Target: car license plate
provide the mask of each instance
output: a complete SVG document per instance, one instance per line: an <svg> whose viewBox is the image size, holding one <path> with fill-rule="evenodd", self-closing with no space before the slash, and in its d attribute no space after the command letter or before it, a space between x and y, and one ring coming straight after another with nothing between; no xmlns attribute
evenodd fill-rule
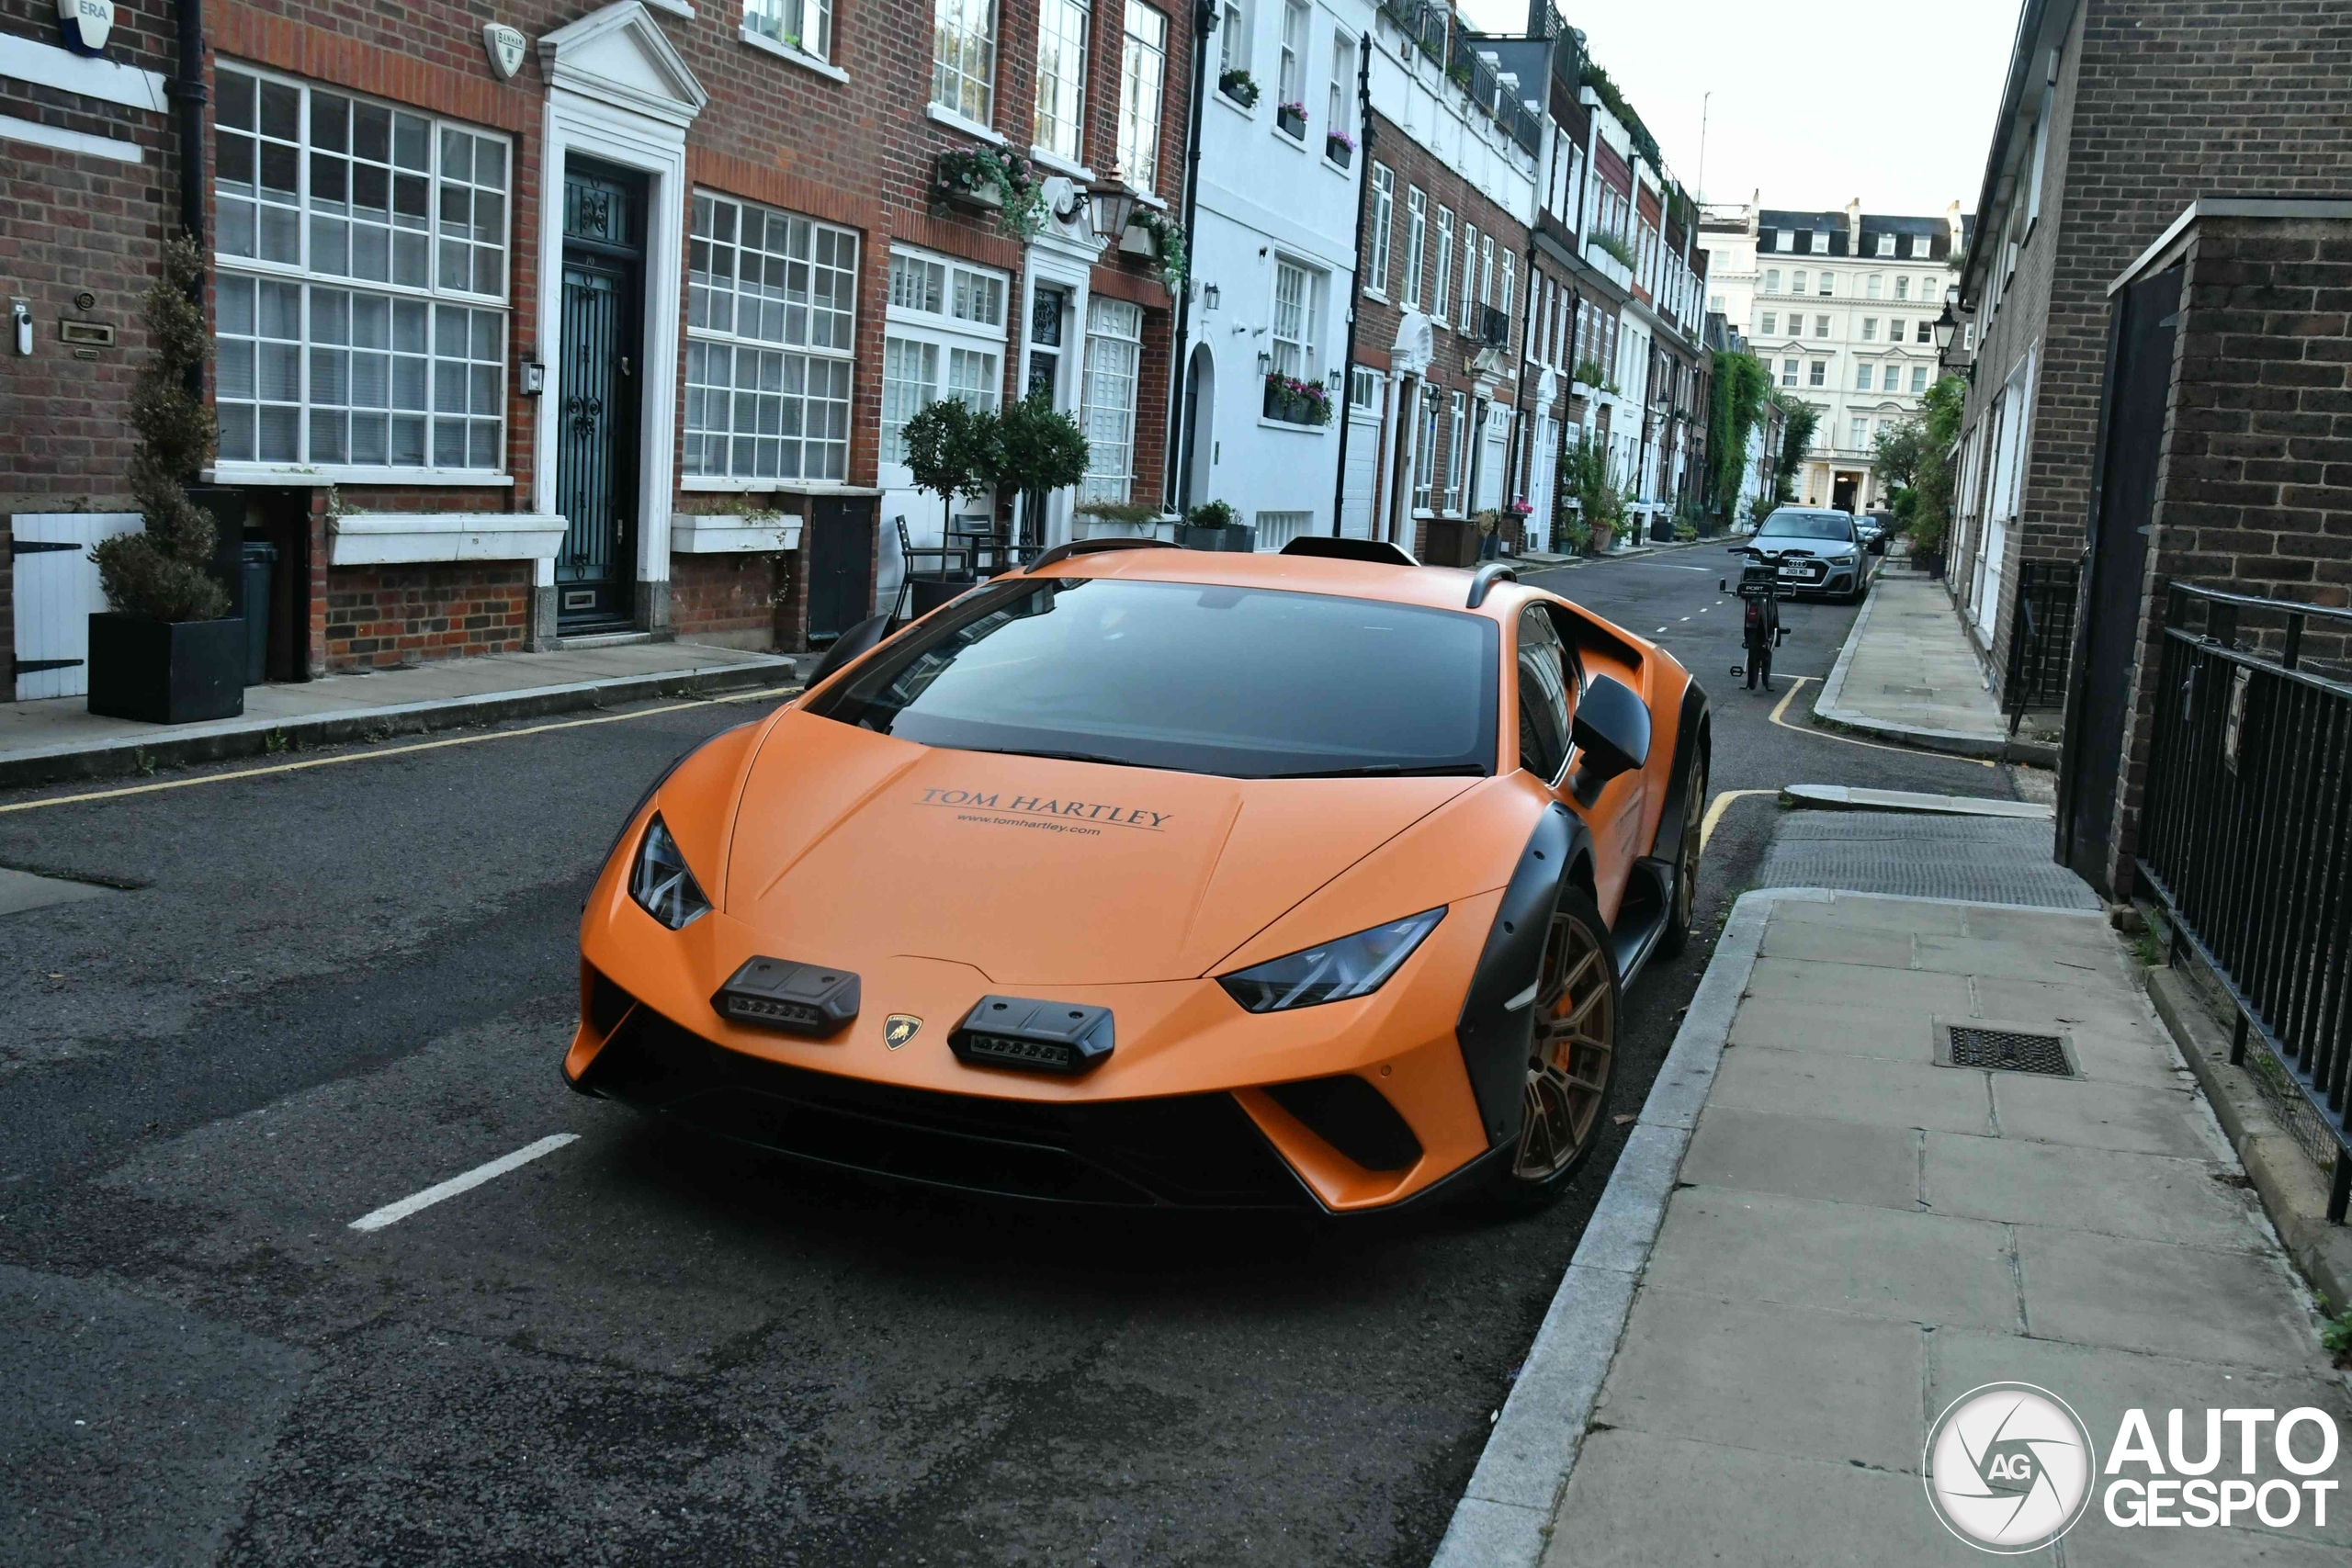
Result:
<svg viewBox="0 0 2352 1568"><path fill-rule="evenodd" d="M1799 565L1782 566L1780 572L1781 578L1805 581L1820 581L1826 574L1826 569L1817 564Z"/></svg>

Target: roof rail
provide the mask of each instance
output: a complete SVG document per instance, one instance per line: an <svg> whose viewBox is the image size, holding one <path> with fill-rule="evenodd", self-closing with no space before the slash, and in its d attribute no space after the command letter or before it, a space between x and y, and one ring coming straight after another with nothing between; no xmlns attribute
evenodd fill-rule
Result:
<svg viewBox="0 0 2352 1568"><path fill-rule="evenodd" d="M1413 567L1420 563L1400 546L1385 541L1303 534L1286 543L1278 553L1286 556L1347 559L1376 564Z"/></svg>
<svg viewBox="0 0 2352 1568"><path fill-rule="evenodd" d="M1476 609L1482 605L1495 583L1501 581L1516 582L1518 579L1515 568L1503 561L1488 561L1478 566L1474 575L1467 598L1466 608Z"/></svg>
<svg viewBox="0 0 2352 1568"><path fill-rule="evenodd" d="M1177 547L1160 540L1114 537L1072 541L1049 548L1024 570L1024 574L1033 574L1046 568L1080 555L1126 549Z"/></svg>

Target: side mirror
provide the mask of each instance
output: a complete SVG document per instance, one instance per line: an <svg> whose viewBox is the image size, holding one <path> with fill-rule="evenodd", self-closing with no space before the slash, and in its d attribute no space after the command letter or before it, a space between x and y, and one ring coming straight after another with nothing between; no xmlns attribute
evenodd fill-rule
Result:
<svg viewBox="0 0 2352 1568"><path fill-rule="evenodd" d="M888 615L875 615L856 624L839 637L803 685L811 691L839 671L876 646L889 635L891 621Z"/></svg>
<svg viewBox="0 0 2352 1568"><path fill-rule="evenodd" d="M1572 724L1572 739L1580 754L1580 772L1593 785L1645 765L1651 740L1651 716L1640 698L1623 683L1606 677L1595 677L1578 699Z"/></svg>

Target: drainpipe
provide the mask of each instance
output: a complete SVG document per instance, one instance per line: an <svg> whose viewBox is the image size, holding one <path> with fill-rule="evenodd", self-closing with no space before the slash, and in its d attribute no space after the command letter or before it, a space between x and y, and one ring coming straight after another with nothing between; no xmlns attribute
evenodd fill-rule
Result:
<svg viewBox="0 0 2352 1568"><path fill-rule="evenodd" d="M168 89L177 105L181 159L181 217L184 230L200 244L205 237L205 107L208 96L204 76L204 44L202 0L177 0L176 14L179 51L178 72Z"/></svg>
<svg viewBox="0 0 2352 1568"><path fill-rule="evenodd" d="M1371 162L1374 138L1369 95L1369 64L1376 34L1367 32L1359 42L1359 93L1360 131L1357 166L1359 197L1351 256L1349 308L1337 416L1340 423L1332 536L1340 536L1342 533L1347 460L1351 422L1349 411L1354 352L1357 341L1361 269L1363 256L1363 238L1369 202Z"/></svg>
<svg viewBox="0 0 2352 1568"><path fill-rule="evenodd" d="M1182 221L1188 272L1176 306L1169 414L1174 436L1164 445L1163 498L1173 495L1180 516L1190 508L1195 432L1185 406L1190 357L1189 319L1199 259L1196 223L1202 125L1205 99L1209 42L1218 24L1216 0L1197 0L1193 16L1193 60Z"/></svg>

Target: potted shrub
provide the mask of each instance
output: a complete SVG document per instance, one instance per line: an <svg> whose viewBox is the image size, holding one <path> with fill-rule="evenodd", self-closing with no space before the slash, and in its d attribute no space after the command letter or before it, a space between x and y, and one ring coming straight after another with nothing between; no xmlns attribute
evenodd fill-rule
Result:
<svg viewBox="0 0 2352 1568"><path fill-rule="evenodd" d="M1157 537L1159 525L1167 515L1156 505L1147 502L1096 500L1079 502L1073 509L1077 522L1073 528L1073 537Z"/></svg>
<svg viewBox="0 0 2352 1568"><path fill-rule="evenodd" d="M1231 67L1221 72L1218 84L1220 93L1245 109L1253 108L1261 89L1248 71Z"/></svg>
<svg viewBox="0 0 2352 1568"><path fill-rule="evenodd" d="M1001 495L1016 495L1022 499L1022 544L1042 546L1045 500L1047 492L1077 484L1085 475L1090 451L1086 437L1073 418L1055 409L1048 395L1039 390L992 416L978 416L994 427L979 448L986 454L987 477Z"/></svg>
<svg viewBox="0 0 2352 1568"><path fill-rule="evenodd" d="M1285 134L1303 141L1306 124L1306 109L1303 102L1285 102L1277 106L1277 127Z"/></svg>
<svg viewBox="0 0 2352 1568"><path fill-rule="evenodd" d="M161 275L146 295L143 310L153 351L133 390L130 419L138 439L128 479L144 521L144 530L103 540L91 551L109 609L89 616L88 712L155 723L183 723L241 715L247 654L244 620L229 615L229 595L213 572L222 536L219 521L191 497L186 481L212 461L218 442L215 418L196 389L212 348L199 302L207 257L194 240L183 234L165 243Z"/></svg>
<svg viewBox="0 0 2352 1568"><path fill-rule="evenodd" d="M1255 530L1242 522L1239 513L1228 502L1214 500L1193 506L1176 531L1176 543L1185 549L1238 552L1250 552L1255 549Z"/></svg>
<svg viewBox="0 0 2352 1568"><path fill-rule="evenodd" d="M954 498L973 499L989 491L999 460L993 448L996 426L989 415L977 413L962 400L949 397L928 404L908 420L901 434L907 459L917 490L941 497L943 504L943 536L951 518ZM949 601L978 580L967 570L952 574L943 569L934 578L913 576L910 611L918 618ZM910 564L901 564L912 576Z"/></svg>
<svg viewBox="0 0 2352 1568"><path fill-rule="evenodd" d="M1290 423L1317 427L1329 424L1332 415L1329 393L1320 383L1300 380L1272 371L1265 377L1261 412L1266 418Z"/></svg>
<svg viewBox="0 0 2352 1568"><path fill-rule="evenodd" d="M1188 260L1182 228L1160 211L1138 202L1122 236L1120 249L1123 254L1157 259L1161 278L1172 294L1181 293L1188 272Z"/></svg>
<svg viewBox="0 0 2352 1568"><path fill-rule="evenodd" d="M1326 138L1326 156L1332 162L1343 167L1350 165L1356 144L1354 141L1346 131L1335 129L1329 131Z"/></svg>

